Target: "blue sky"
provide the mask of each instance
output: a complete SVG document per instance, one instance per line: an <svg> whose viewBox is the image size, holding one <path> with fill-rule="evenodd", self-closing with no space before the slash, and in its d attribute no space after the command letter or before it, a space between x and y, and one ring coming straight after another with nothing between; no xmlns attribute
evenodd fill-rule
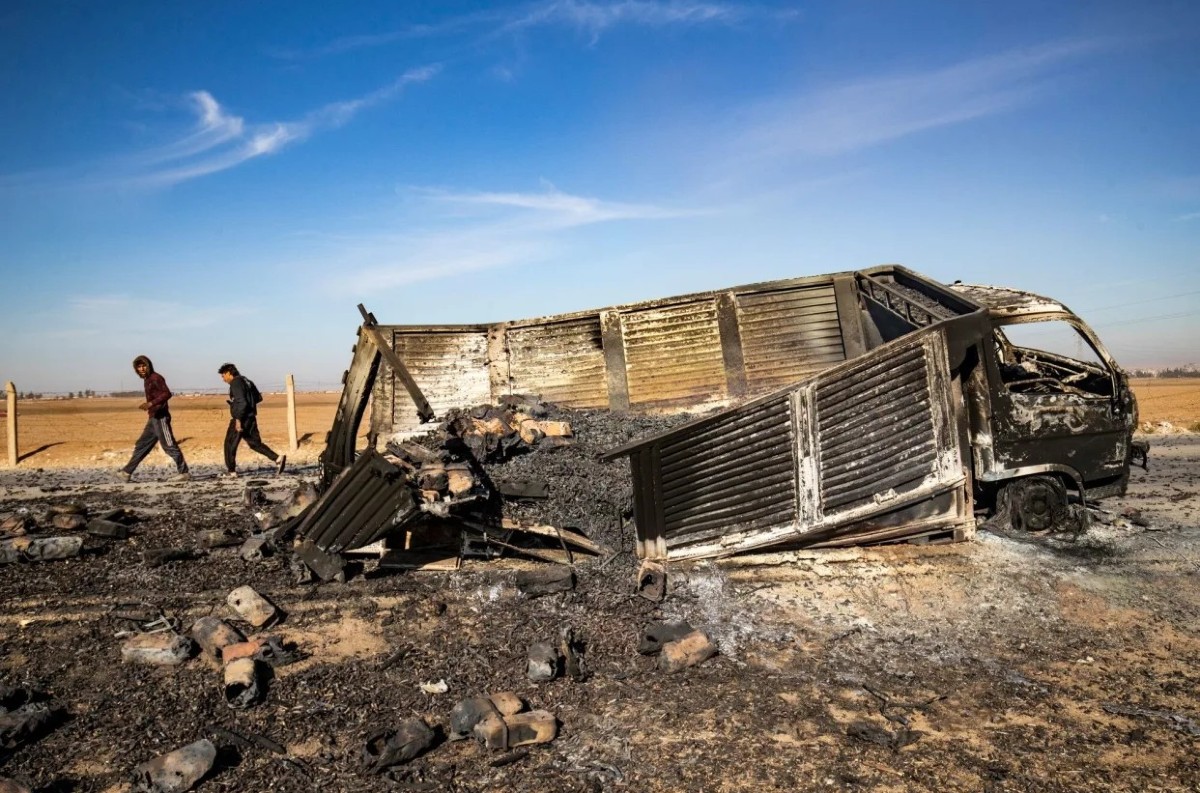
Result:
<svg viewBox="0 0 1200 793"><path fill-rule="evenodd" d="M361 301L384 323L482 322L542 315L767 280L898 262L940 279L1002 284L1055 296L1085 316L1124 366L1200 364L1200 6L1192 2L767 3L546 1L506 5L382 3L107 3L10 0L0 13L0 379L42 392L136 386L129 360L147 353L176 389L221 386L215 368L230 359L262 384L279 384L290 371L302 387L335 386L350 357Z"/></svg>

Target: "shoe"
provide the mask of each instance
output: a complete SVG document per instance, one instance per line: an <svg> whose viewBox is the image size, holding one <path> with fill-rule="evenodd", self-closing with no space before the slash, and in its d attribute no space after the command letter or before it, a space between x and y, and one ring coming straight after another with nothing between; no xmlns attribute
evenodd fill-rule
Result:
<svg viewBox="0 0 1200 793"><path fill-rule="evenodd" d="M132 473L122 470L117 473L117 476L121 481L126 482L130 482L132 477Z"/></svg>
<svg viewBox="0 0 1200 793"><path fill-rule="evenodd" d="M170 477L168 481L188 481L192 478L189 472L183 471L185 472L180 472Z"/></svg>
<svg viewBox="0 0 1200 793"><path fill-rule="evenodd" d="M219 475L220 478L239 478L239 473L235 470L231 471L227 471L220 474Z"/></svg>
<svg viewBox="0 0 1200 793"><path fill-rule="evenodd" d="M276 474L279 475L283 474L286 464L287 459L286 455L281 455L278 459L276 467Z"/></svg>

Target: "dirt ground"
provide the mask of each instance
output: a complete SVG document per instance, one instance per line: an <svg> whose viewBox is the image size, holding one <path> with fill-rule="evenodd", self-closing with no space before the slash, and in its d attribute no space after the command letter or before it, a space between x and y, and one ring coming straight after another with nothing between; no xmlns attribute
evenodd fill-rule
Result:
<svg viewBox="0 0 1200 793"><path fill-rule="evenodd" d="M604 535L616 554L577 563L578 587L570 593L527 600L514 586L515 573L537 565L510 559L468 562L455 573L382 573L369 565L346 583L300 584L285 557L243 562L234 547L151 568L142 559L146 549L195 545L197 531L224 527L246 536L254 526L241 481L217 480L217 458L198 464L196 482L164 483L149 475L130 484L114 483L104 462L0 471L0 513L42 514L55 504L84 503L91 511L130 506L142 516L127 540L89 541L88 552L76 559L0 567L0 685L37 687L66 709L65 719L35 741L0 753L0 772L42 793L77 791L125 792L135 764L202 738L219 739L215 727L277 741L283 754L255 745L228 748L198 791L544 790L548 791L937 790L1198 790L1200 769L1200 435L1186 432L1153 433L1149 472L1135 469L1129 495L1101 503L1088 533L1078 539L1018 541L982 533L964 544L762 554L672 568L668 600L656 605L635 596L631 537ZM224 602L230 589L250 583L287 612L276 632L306 657L274 671L264 703L243 712L225 706L218 667L200 658L168 669L122 664L114 609L129 602L152 604L188 625L205 614L233 617ZM367 734L417 715L444 732L452 706L465 697L510 690L559 718L559 737L503 765L472 741L438 743L430 752L381 776L365 771L360 758ZM635 650L643 626L657 618L682 618L711 633L721 653L700 666L669 675ZM526 648L567 626L584 642L586 679L532 683L525 675ZM267 494L280 497L317 470L303 463L287 475L265 478ZM1146 400L1141 419L1186 426L1200 416L1173 413ZM420 684L441 681L448 693L424 694ZM110 437L134 439L136 421ZM613 482L628 475L620 461L611 464ZM319 439L326 427L303 425Z"/></svg>

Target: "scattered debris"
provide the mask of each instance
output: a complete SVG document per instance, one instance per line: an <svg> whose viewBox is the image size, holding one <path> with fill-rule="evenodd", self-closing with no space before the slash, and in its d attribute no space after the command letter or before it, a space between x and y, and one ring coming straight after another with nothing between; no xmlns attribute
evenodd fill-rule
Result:
<svg viewBox="0 0 1200 793"><path fill-rule="evenodd" d="M662 650L665 644L678 640L693 633L695 629L685 621L652 622L644 628L639 641L638 652L645 655L657 654Z"/></svg>
<svg viewBox="0 0 1200 793"><path fill-rule="evenodd" d="M437 682L423 682L418 686L422 692L428 695L434 695L445 694L450 690L444 679Z"/></svg>
<svg viewBox="0 0 1200 793"><path fill-rule="evenodd" d="M667 589L667 575L665 565L645 559L641 564L637 576L637 593L651 602L660 602L665 598Z"/></svg>
<svg viewBox="0 0 1200 793"><path fill-rule="evenodd" d="M192 548L162 548L160 549L149 549L143 552L143 563L148 567L158 567L176 561L189 561L199 557L199 552Z"/></svg>
<svg viewBox="0 0 1200 793"><path fill-rule="evenodd" d="M194 648L192 639L170 631L168 632L139 634L127 639L121 649L122 660L126 662L162 666L173 666L182 664L192 656Z"/></svg>
<svg viewBox="0 0 1200 793"><path fill-rule="evenodd" d="M198 533L198 544L200 548L211 549L229 547L243 544L243 538L236 533L227 529L212 529L210 530L204 530Z"/></svg>
<svg viewBox="0 0 1200 793"><path fill-rule="evenodd" d="M14 538L0 541L0 564L11 564L21 562L51 561L70 558L78 556L83 546L83 538L79 536L66 536L35 538L27 536L19 536Z"/></svg>
<svg viewBox="0 0 1200 793"><path fill-rule="evenodd" d="M575 588L575 578L574 571L568 567L559 567L548 570L522 571L517 573L515 581L518 590L527 597L534 598L549 594L570 591Z"/></svg>
<svg viewBox="0 0 1200 793"><path fill-rule="evenodd" d="M659 657L659 668L665 672L675 672L702 663L717 653L717 646L703 631L695 630L681 638L669 641L662 645L661 653Z"/></svg>
<svg viewBox="0 0 1200 793"><path fill-rule="evenodd" d="M36 740L54 726L63 713L62 708L56 704L43 692L28 688L7 686L0 683L0 749L14 749Z"/></svg>
<svg viewBox="0 0 1200 793"><path fill-rule="evenodd" d="M558 677L562 664L562 658L556 645L550 642L537 642L529 647L527 662L527 677L534 682L548 682Z"/></svg>
<svg viewBox="0 0 1200 793"><path fill-rule="evenodd" d="M190 633L192 637L209 658L219 661L223 660L223 652L228 647L244 641L245 637L235 628L219 618L210 616L198 619L191 628Z"/></svg>
<svg viewBox="0 0 1200 793"><path fill-rule="evenodd" d="M1152 719L1164 722L1169 727L1173 730L1184 733L1192 737L1200 737L1200 720L1172 712L1116 703L1107 703L1102 706L1105 712L1113 714Z"/></svg>
<svg viewBox="0 0 1200 793"><path fill-rule="evenodd" d="M282 615L276 606L249 586L242 586L232 591L227 598L227 604L243 619L255 628L267 627L278 621Z"/></svg>
<svg viewBox="0 0 1200 793"><path fill-rule="evenodd" d="M213 767L217 754L216 746L205 738L137 766L135 777L138 790L144 793L183 793L193 788Z"/></svg>
<svg viewBox="0 0 1200 793"><path fill-rule="evenodd" d="M260 671L254 657L240 657L226 663L224 670L224 696L229 707L236 709L246 709L258 703L264 695Z"/></svg>
<svg viewBox="0 0 1200 793"><path fill-rule="evenodd" d="M395 730L382 730L372 734L366 739L363 751L364 765L370 770L378 772L392 766L408 762L429 749L435 740L435 733L420 717L403 721Z"/></svg>

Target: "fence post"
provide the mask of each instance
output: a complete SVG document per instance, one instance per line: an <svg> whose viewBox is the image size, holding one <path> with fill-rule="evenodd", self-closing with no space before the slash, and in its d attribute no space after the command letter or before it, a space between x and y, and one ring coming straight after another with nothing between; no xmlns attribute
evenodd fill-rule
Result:
<svg viewBox="0 0 1200 793"><path fill-rule="evenodd" d="M296 452L298 448L298 442L296 413L295 390L294 376L291 374L286 375L286 387L288 407L287 406L289 441L289 448L290 452Z"/></svg>
<svg viewBox="0 0 1200 793"><path fill-rule="evenodd" d="M9 381L6 384L7 428L7 439L8 463L10 467L16 467L18 463L17 412L17 391L13 382Z"/></svg>

